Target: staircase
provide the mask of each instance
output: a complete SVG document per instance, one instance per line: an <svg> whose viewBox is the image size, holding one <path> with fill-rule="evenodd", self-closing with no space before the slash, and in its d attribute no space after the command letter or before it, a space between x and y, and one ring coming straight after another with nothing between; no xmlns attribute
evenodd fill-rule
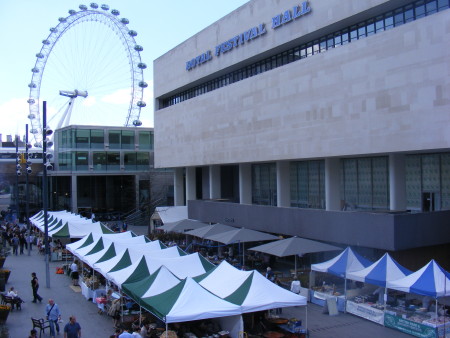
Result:
<svg viewBox="0 0 450 338"><path fill-rule="evenodd" d="M150 223L150 215L146 212L137 209L128 214L124 219L124 222L128 224L128 225L141 226L148 226Z"/></svg>

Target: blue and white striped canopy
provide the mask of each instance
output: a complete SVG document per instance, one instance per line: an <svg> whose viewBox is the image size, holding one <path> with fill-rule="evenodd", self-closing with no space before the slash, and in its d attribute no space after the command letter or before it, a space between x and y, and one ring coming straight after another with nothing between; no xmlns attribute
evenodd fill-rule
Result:
<svg viewBox="0 0 450 338"><path fill-rule="evenodd" d="M388 253L386 253L377 261L371 265L364 269L357 271L347 273L347 278L350 279L379 286L386 287L386 282L395 280L403 278L413 272L405 268L392 259Z"/></svg>
<svg viewBox="0 0 450 338"><path fill-rule="evenodd" d="M314 271L324 272L332 274L340 277L345 278L349 272L357 271L363 269L373 263L353 251L349 246L343 252L334 258L328 261L322 263L316 264L311 264L311 269Z"/></svg>
<svg viewBox="0 0 450 338"><path fill-rule="evenodd" d="M405 292L429 296L436 298L446 296L450 296L450 273L444 270L438 263L432 260L429 263L419 270L403 278L386 283L388 288Z"/></svg>

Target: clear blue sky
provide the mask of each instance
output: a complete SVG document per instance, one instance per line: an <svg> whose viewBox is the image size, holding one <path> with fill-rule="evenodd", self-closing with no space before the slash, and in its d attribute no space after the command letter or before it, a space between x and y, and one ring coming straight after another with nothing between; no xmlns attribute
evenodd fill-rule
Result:
<svg viewBox="0 0 450 338"><path fill-rule="evenodd" d="M79 5L84 4L89 7L90 2L84 2L68 0L0 0L0 21L2 36L2 51L0 55L0 77L1 81L0 102L0 132L5 140L7 134L24 136L25 130L25 124L29 124L27 99L29 94L28 84L31 80L31 71L36 61L36 55L42 47L42 42L50 33L49 28L57 26L59 17L67 17L69 9L79 10ZM111 9L116 9L120 11L120 17L124 17L130 20L129 28L138 32L136 42L145 48L141 54L142 60L148 65L148 69L144 72L145 79L149 84L149 89L145 94L145 100L151 103L152 93L153 61L188 38L247 2L248 0L136 0L112 0L98 3L109 5ZM148 106L142 111L141 118L145 126L153 127L153 106ZM122 125L120 121L112 125ZM70 90L76 88L60 88ZM46 70L43 77L45 80Z"/></svg>

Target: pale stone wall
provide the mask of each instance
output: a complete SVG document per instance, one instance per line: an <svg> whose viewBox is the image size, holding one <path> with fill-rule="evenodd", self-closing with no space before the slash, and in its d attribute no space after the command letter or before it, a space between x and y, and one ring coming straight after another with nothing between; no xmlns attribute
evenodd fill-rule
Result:
<svg viewBox="0 0 450 338"><path fill-rule="evenodd" d="M367 155L450 148L450 47L450 9L402 26L278 68L155 112L155 166L160 167L172 167L333 157L340 156ZM242 7L162 57L155 61L155 94L167 93L186 82L186 77L202 77L222 67L225 62L237 62L236 58L263 52L277 40L305 32L291 32L300 27L314 31L321 24L338 16L343 18L363 9L351 6L374 5L385 1L326 1L332 5L328 10L317 1L310 1L313 12L279 29L290 29L289 33L270 32L238 50L234 50L189 72L176 70L165 80L166 66L184 64L186 57L204 49L196 45L201 40L203 46L215 46L217 31L225 31L221 36L233 37L230 30L248 15L244 28L251 22L259 23L261 17L271 18L275 8L289 8L284 1L261 1L262 6L256 10L259 0ZM254 11L259 14L253 21ZM285 1L294 5L300 2ZM213 41L202 41L207 37Z"/></svg>

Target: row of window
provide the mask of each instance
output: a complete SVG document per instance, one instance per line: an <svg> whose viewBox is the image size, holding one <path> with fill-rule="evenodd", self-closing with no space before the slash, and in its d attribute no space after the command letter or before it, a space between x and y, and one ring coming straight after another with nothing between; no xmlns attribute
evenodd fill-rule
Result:
<svg viewBox="0 0 450 338"><path fill-rule="evenodd" d="M389 159L385 156L378 157L347 159L341 159L340 177L342 210L389 210L390 206L389 165ZM450 152L441 154L430 154L410 155L406 156L405 175L407 209L417 211L424 210L428 211L450 209ZM325 209L325 163L323 159L318 161L295 161L290 163L290 193L291 207ZM277 206L276 167L275 163L252 164L252 204Z"/></svg>
<svg viewBox="0 0 450 338"><path fill-rule="evenodd" d="M153 146L154 136L152 131L117 130L87 129L66 129L57 132L58 148L63 149L105 149L105 144L109 144L109 149L135 149L136 144L138 145L140 150L153 150Z"/></svg>
<svg viewBox="0 0 450 338"><path fill-rule="evenodd" d="M168 107L239 81L287 64L349 43L404 24L449 8L449 0L423 0L416 1L395 10L354 25L299 46L293 48L232 72L224 75L202 84L169 97L160 101L160 109Z"/></svg>
<svg viewBox="0 0 450 338"><path fill-rule="evenodd" d="M150 154L147 152L123 152L121 157L121 152L92 152L92 159L89 158L89 153L84 151L79 151L75 152L69 152L59 153L58 160L58 166L60 171L85 171L89 170L98 171L117 171L122 169L126 171L147 171L150 167Z"/></svg>

